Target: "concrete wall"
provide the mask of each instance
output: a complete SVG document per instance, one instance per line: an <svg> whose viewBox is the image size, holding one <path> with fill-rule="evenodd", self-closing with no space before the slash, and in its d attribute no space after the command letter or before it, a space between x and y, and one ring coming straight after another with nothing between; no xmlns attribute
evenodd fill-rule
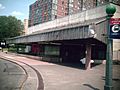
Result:
<svg viewBox="0 0 120 90"><path fill-rule="evenodd" d="M120 39L113 39L113 51L119 51L120 49Z"/></svg>
<svg viewBox="0 0 120 90"><path fill-rule="evenodd" d="M113 42L113 60L120 60L120 39L114 39Z"/></svg>
<svg viewBox="0 0 120 90"><path fill-rule="evenodd" d="M120 51L113 51L113 60L119 60L120 62Z"/></svg>

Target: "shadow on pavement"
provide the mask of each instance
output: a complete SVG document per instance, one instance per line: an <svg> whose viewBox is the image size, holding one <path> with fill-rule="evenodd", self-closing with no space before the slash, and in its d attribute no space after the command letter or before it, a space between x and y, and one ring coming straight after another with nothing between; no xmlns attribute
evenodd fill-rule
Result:
<svg viewBox="0 0 120 90"><path fill-rule="evenodd" d="M112 78L112 80L120 83L120 79L118 78ZM102 76L102 80L105 80L105 76Z"/></svg>
<svg viewBox="0 0 120 90"><path fill-rule="evenodd" d="M85 65L80 62L78 63L55 63L56 64L69 67L75 68L83 70L85 70ZM91 64L91 68L93 68L101 64ZM55 62L51 62L53 63Z"/></svg>
<svg viewBox="0 0 120 90"><path fill-rule="evenodd" d="M89 84L83 84L83 85L88 87L94 90L101 90L97 88L96 88Z"/></svg>
<svg viewBox="0 0 120 90"><path fill-rule="evenodd" d="M54 63L56 64L69 67L75 68L83 70L85 70L85 65L84 65L80 63Z"/></svg>

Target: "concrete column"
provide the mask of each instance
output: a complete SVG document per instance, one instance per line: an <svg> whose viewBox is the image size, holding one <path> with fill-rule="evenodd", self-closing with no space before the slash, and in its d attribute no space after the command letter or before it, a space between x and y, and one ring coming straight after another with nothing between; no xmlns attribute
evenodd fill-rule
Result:
<svg viewBox="0 0 120 90"><path fill-rule="evenodd" d="M92 45L88 44L86 46L86 56L85 69L87 70L91 68L91 46Z"/></svg>
<svg viewBox="0 0 120 90"><path fill-rule="evenodd" d="M19 47L17 43L16 47L17 49L16 53L19 53Z"/></svg>

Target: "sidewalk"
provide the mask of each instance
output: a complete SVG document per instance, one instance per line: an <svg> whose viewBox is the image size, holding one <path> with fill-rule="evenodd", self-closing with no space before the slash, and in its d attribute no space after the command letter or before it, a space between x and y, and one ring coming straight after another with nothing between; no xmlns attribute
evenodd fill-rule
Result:
<svg viewBox="0 0 120 90"><path fill-rule="evenodd" d="M50 62L44 62L37 60L28 58L28 57L26 54L24 57L18 54L8 53L9 54L1 53L0 54L1 56L5 56L11 58L15 58L17 60L24 61L24 62L29 64L35 68L35 69L39 71L42 76L44 83L44 90L104 90L105 76L105 65L101 64L102 65L98 65L92 68L92 70L84 70L79 68L79 64L78 63L78 68L65 65L49 63ZM113 85L114 89L112 90L120 90L120 65L113 65ZM31 82L33 84L35 83L33 77L32 78L29 82ZM37 90L32 88L26 89L22 89L25 90ZM29 85L31 85L30 83ZM32 75L32 72L31 73Z"/></svg>

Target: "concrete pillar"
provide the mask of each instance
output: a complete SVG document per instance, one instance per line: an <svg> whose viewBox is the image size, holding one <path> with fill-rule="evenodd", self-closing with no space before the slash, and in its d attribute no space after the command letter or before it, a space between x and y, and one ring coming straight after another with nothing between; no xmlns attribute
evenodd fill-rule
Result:
<svg viewBox="0 0 120 90"><path fill-rule="evenodd" d="M87 70L91 68L91 46L92 45L88 44L86 46L86 56L85 69Z"/></svg>
<svg viewBox="0 0 120 90"><path fill-rule="evenodd" d="M17 50L16 53L19 53L19 47L17 43L16 46Z"/></svg>

